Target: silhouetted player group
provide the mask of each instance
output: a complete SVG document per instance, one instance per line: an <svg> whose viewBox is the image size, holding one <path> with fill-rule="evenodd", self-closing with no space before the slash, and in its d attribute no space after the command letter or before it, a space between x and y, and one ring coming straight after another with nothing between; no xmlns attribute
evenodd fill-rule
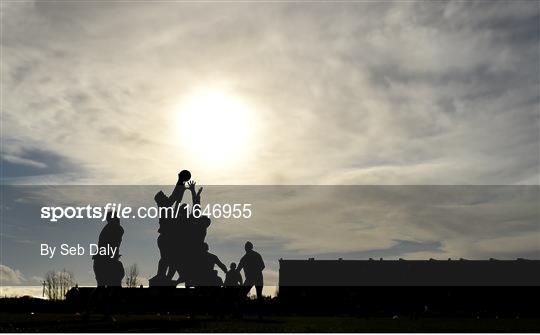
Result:
<svg viewBox="0 0 540 335"><path fill-rule="evenodd" d="M202 186L196 191L196 181L190 181L191 175L190 171L184 170L179 173L177 184L169 197L163 191L159 191L154 198L160 212L158 245L160 252L157 275L149 280L149 286L175 286L182 282L187 287L223 286L243 288L242 294L247 294L255 285L258 300L262 297L264 263L260 254L253 250L253 244L249 241L245 243L245 254L240 260L238 266L233 262L228 270L218 256L209 252L209 246L205 241L207 230L211 223L210 217L204 216L196 217L189 215L187 204L182 202L185 191L190 190L192 198L193 206L200 206L201 200ZM120 286L124 275L124 269L118 252L113 259L107 256L94 256L94 270L98 286ZM107 224L100 233L98 247L119 247L122 240L123 230L118 219L110 212L107 217ZM214 268L216 265L225 273L224 282ZM242 280L241 270L244 271L245 281ZM174 215L162 215L165 213L174 213ZM177 273L177 278L173 279Z"/></svg>

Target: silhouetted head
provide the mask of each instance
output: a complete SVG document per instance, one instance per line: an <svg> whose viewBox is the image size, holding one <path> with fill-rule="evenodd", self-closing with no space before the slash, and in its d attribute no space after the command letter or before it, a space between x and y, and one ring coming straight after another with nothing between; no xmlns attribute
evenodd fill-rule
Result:
<svg viewBox="0 0 540 335"><path fill-rule="evenodd" d="M245 251L247 252L253 250L253 244L249 241L248 240L245 244Z"/></svg>
<svg viewBox="0 0 540 335"><path fill-rule="evenodd" d="M189 181L191 178L191 173L187 170L183 170L179 173L179 177L180 181L185 182Z"/></svg>
<svg viewBox="0 0 540 335"><path fill-rule="evenodd" d="M114 211L110 211L106 213L108 214L107 215L106 219L108 223L115 224L119 224L120 222L120 220Z"/></svg>
<svg viewBox="0 0 540 335"><path fill-rule="evenodd" d="M207 243L205 241L203 244L203 251L208 251L209 249L209 247Z"/></svg>
<svg viewBox="0 0 540 335"><path fill-rule="evenodd" d="M154 199L156 203L159 207L165 206L166 202L168 201L168 197L162 192L164 191L160 191L155 195Z"/></svg>
<svg viewBox="0 0 540 335"><path fill-rule="evenodd" d="M237 263L232 262L230 265L230 269L234 271L235 270L237 265L235 264Z"/></svg>

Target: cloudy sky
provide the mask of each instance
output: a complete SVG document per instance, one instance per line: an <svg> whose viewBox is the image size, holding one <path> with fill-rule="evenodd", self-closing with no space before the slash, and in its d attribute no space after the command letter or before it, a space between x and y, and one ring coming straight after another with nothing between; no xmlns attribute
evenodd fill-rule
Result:
<svg viewBox="0 0 540 335"><path fill-rule="evenodd" d="M538 77L539 6L537 2L454 2L308 3L188 3L160 2L107 3L86 1L82 2L4 2L2 9L3 158L4 178L31 183L154 184L171 183L180 167L195 169L202 183L219 184L539 184ZM221 170L220 164L210 166L198 155L188 155L183 149L177 121L179 106L196 89L222 90L245 103L257 120L258 132L248 139L253 146L240 163ZM205 124L192 124L205 136Z"/></svg>
<svg viewBox="0 0 540 335"><path fill-rule="evenodd" d="M539 215L535 206L540 182L539 75L540 5L536 1L420 2L343 2L339 3L233 2L205 3L177 2L16 2L2 2L2 184L58 185L162 185L175 183L178 170L188 167L202 185L537 185L511 188L526 199L517 204L515 195L493 196L493 189L476 189L489 195L478 202L453 194L443 201L448 206L479 204L489 212L474 210L479 226L457 225L459 215L442 221L434 211L418 222L410 216L427 197L416 191L401 191L399 211L389 200L397 197L369 192L371 207L358 207L371 215L346 222L359 227L356 244L345 229L320 242L333 229L320 223L312 239L304 239L306 226L297 217L308 217L302 209L319 203L310 192L299 191L303 199L282 204L296 210L295 223L286 235L283 229L268 229L273 223L262 220L250 224L274 255L349 255L357 257L378 254L398 257L415 252L416 258L458 256L540 257ZM30 267L3 259L1 263L12 271ZM8 234L23 238L5 224L2 239ZM400 213L388 218L388 206ZM42 273L24 273L25 279ZM496 201L486 207L485 199Z"/></svg>

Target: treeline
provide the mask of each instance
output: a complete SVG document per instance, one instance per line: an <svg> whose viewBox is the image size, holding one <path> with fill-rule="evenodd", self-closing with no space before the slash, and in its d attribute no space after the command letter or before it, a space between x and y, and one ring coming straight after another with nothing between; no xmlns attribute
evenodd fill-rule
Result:
<svg viewBox="0 0 540 335"><path fill-rule="evenodd" d="M65 299L67 292L72 288L77 286L73 273L63 268L61 271L53 270L49 271L44 275L43 286L43 295L50 300L61 300ZM142 284L137 264L132 264L128 269L124 283L125 287L134 288Z"/></svg>

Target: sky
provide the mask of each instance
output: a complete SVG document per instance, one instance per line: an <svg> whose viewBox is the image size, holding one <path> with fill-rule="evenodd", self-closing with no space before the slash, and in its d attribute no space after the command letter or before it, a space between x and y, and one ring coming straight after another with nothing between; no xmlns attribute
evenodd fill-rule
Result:
<svg viewBox="0 0 540 335"><path fill-rule="evenodd" d="M266 185L244 199L254 202L277 194L270 185L358 185L331 213L333 217L319 224L313 207L321 208L329 198L343 200L341 196L320 198L328 192L341 194L341 188L290 188L297 198L267 203L260 211L268 216L249 223L250 231L216 228L213 238L235 236L234 242L257 237L273 257L285 255L365 258L380 255L391 257L517 257L540 258L540 221L537 207L540 181L539 78L540 5L536 1L408 2L202 2L4 2L1 6L2 126L1 183L7 185L173 185L179 170L189 168L200 185ZM16 213L2 224L2 240L11 243L9 248L3 247L2 276L10 283L29 284L29 278L42 276L23 260L7 260L25 234L17 230ZM422 185L423 189L409 188L365 190L362 185ZM442 220L438 201L453 209ZM485 185L511 185L499 194ZM285 208L291 217L275 226ZM463 215L474 216L476 224L463 223ZM230 247L215 245L220 254L228 254ZM346 204L360 212L348 220L350 209ZM430 210L417 211L426 201ZM475 185L458 190L455 185Z"/></svg>

